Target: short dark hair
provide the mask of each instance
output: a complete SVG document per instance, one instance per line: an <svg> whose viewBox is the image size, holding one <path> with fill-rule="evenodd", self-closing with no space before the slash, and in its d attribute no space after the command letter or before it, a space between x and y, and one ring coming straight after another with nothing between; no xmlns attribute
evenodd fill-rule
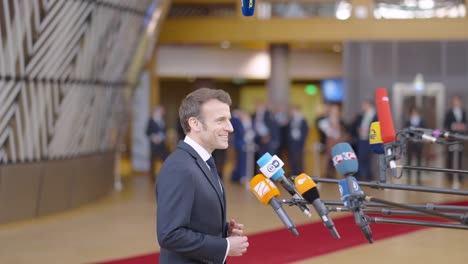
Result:
<svg viewBox="0 0 468 264"><path fill-rule="evenodd" d="M190 131L190 127L188 121L190 117L194 117L198 119L203 120L203 118L200 113L202 105L208 101L215 99L227 104L230 106L233 103L229 94L223 90L205 88L201 88L194 91L189 94L183 99L181 104L179 108L179 115L180 123L186 135Z"/></svg>

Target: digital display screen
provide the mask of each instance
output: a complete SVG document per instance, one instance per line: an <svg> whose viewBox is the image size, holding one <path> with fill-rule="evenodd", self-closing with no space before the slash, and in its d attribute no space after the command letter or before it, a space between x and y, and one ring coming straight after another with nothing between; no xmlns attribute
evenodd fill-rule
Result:
<svg viewBox="0 0 468 264"><path fill-rule="evenodd" d="M344 83L342 79L328 79L326 80L322 80L321 83L321 90L323 98L324 101L334 103L334 102L338 103L343 101L344 95Z"/></svg>

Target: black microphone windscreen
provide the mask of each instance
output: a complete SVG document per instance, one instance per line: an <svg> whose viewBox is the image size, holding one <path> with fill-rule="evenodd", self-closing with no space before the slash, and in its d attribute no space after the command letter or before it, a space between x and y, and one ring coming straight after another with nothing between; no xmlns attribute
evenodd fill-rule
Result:
<svg viewBox="0 0 468 264"><path fill-rule="evenodd" d="M302 194L303 198L310 203L311 203L317 199L319 199L320 198L318 190L315 186L314 188L312 188Z"/></svg>

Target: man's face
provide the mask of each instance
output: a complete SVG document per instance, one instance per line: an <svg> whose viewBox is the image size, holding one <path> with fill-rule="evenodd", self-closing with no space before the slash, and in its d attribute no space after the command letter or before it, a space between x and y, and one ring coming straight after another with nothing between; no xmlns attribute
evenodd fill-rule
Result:
<svg viewBox="0 0 468 264"><path fill-rule="evenodd" d="M461 99L458 97L453 97L452 100L452 104L453 108L460 108L461 106Z"/></svg>
<svg viewBox="0 0 468 264"><path fill-rule="evenodd" d="M216 149L226 149L228 146L229 133L233 132L233 128L230 120L231 116L230 109L228 105L218 100L210 100L201 106L202 126L201 131L199 135L201 145L210 152L214 151Z"/></svg>

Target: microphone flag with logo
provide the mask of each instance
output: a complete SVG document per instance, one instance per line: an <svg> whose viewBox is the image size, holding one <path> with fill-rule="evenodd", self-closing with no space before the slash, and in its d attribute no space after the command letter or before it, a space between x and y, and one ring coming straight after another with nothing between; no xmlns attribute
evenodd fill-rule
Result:
<svg viewBox="0 0 468 264"><path fill-rule="evenodd" d="M357 173L359 167L356 155L351 146L347 143L343 142L335 145L332 149L332 157L333 163L338 173L344 176L351 176Z"/></svg>
<svg viewBox="0 0 468 264"><path fill-rule="evenodd" d="M380 122L376 121L377 122L372 122L369 131L369 143L372 151L376 154L384 154L384 149L383 142L381 136Z"/></svg>
<svg viewBox="0 0 468 264"><path fill-rule="evenodd" d="M258 174L250 180L250 189L254 194L260 201L262 203L266 205L270 205L283 223L287 228L289 230L296 236L299 234L294 224L282 207L280 201L276 198L281 194L276 186L272 181L261 174Z"/></svg>
<svg viewBox="0 0 468 264"><path fill-rule="evenodd" d="M278 197L280 194L280 192L276 185L270 180L264 176L260 174L258 174L250 181L250 185L251 189L255 196L259 199L262 204L268 205L270 201L273 197Z"/></svg>

